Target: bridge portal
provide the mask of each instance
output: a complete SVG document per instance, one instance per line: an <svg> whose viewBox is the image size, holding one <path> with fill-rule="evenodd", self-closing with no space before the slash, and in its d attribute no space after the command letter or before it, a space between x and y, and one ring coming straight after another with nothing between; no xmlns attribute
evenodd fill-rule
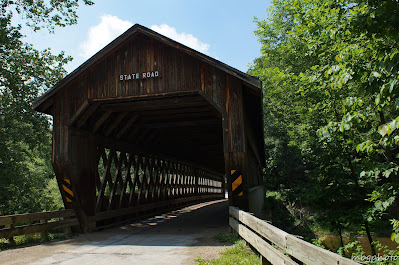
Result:
<svg viewBox="0 0 399 265"><path fill-rule="evenodd" d="M261 82L257 79L142 26L136 24L100 51L35 101L33 109L53 116L53 147L52 162L65 206L76 210L81 226L81 231L90 231L155 211L160 211L198 201L222 198L227 187L230 204L247 210L255 207L263 197L255 194L263 184L261 170L265 162L263 135Z"/></svg>

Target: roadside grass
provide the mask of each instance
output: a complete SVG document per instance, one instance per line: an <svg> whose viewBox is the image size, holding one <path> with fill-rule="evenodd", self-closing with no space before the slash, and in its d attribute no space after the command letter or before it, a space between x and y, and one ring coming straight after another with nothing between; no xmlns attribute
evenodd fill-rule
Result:
<svg viewBox="0 0 399 265"><path fill-rule="evenodd" d="M241 238L235 233L220 233L213 237L216 239L220 242L224 242L235 243Z"/></svg>
<svg viewBox="0 0 399 265"><path fill-rule="evenodd" d="M235 243L229 247L225 250L220 253L220 257L210 260L206 260L202 257L198 257L194 260L200 265L229 265L233 264L250 265L254 265L261 264L261 260L259 256L254 253L244 240L240 239L236 234L228 233L221 233L217 235L216 234L215 239L217 239L221 242L226 242Z"/></svg>
<svg viewBox="0 0 399 265"><path fill-rule="evenodd" d="M42 233L35 233L37 234L28 235L14 236L13 240L2 238L0 238L0 250L4 250L12 248L19 247L27 245L43 243L44 242L48 242L56 240L64 240L69 238L73 236L73 234L68 235L66 236L62 233L50 233L46 234Z"/></svg>

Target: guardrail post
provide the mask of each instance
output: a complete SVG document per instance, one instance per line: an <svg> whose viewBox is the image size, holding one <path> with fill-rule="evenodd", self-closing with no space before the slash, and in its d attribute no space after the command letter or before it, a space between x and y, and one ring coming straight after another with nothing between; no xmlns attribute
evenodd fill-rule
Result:
<svg viewBox="0 0 399 265"><path fill-rule="evenodd" d="M63 229L63 233L66 238L71 232L71 227L67 226L69 227L64 227Z"/></svg>
<svg viewBox="0 0 399 265"><path fill-rule="evenodd" d="M13 236L10 237L6 239L9 240L9 244L11 245L15 245L15 241ZM13 223L5 225L5 228L9 229L13 229L14 227L14 221L13 219Z"/></svg>
<svg viewBox="0 0 399 265"><path fill-rule="evenodd" d="M46 241L50 240L49 239L49 233L46 229L44 232L43 230L43 236ZM41 222L39 223L43 224L47 223L47 220L43 219L39 221Z"/></svg>

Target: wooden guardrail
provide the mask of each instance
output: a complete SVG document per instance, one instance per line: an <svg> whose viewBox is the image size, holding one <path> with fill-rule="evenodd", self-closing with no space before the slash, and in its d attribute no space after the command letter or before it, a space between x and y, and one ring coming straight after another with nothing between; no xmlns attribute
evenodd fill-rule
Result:
<svg viewBox="0 0 399 265"><path fill-rule="evenodd" d="M48 212L44 212L21 214L4 216L0 216L0 238L4 238L11 239L15 236L21 235L25 235L43 232L46 232L50 230L61 228L67 228L79 225L79 222L75 215L74 209L67 209L69 210L64 210Z"/></svg>
<svg viewBox="0 0 399 265"><path fill-rule="evenodd" d="M331 252L300 239L299 238L273 226L265 221L235 207L230 206L229 209L230 216L229 221L230 226L245 240L255 248L267 261L264 261L265 264L298 264L298 261L312 265L330 264L349 265L359 265L359 263L347 258L342 257L337 254ZM272 246L273 243L276 247Z"/></svg>

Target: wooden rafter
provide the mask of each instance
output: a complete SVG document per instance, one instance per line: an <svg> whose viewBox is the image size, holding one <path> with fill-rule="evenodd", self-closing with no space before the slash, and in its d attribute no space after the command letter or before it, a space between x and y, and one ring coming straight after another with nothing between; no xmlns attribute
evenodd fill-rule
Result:
<svg viewBox="0 0 399 265"><path fill-rule="evenodd" d="M117 127L128 113L126 112L121 112L123 113L119 113L115 119L111 124L105 131L104 135L107 136L111 134L113 130Z"/></svg>
<svg viewBox="0 0 399 265"><path fill-rule="evenodd" d="M137 115L132 116L126 123L118 133L117 132L116 139L120 139L126 132L126 131L130 129L133 123L138 119L139 115L135 114Z"/></svg>
<svg viewBox="0 0 399 265"><path fill-rule="evenodd" d="M91 116L97 109L100 105L100 103L96 102L94 103L92 103L87 109L87 111L85 107L85 110L80 116L77 120L76 123L76 128L81 128Z"/></svg>
<svg viewBox="0 0 399 265"><path fill-rule="evenodd" d="M100 127L108 118L112 113L112 111L108 111L110 110L106 111L101 115L101 116L95 123L92 129L92 133L96 133L97 131Z"/></svg>
<svg viewBox="0 0 399 265"><path fill-rule="evenodd" d="M146 145L152 141L159 133L159 131L157 130L153 130L153 131L149 133L147 138L143 140L143 144Z"/></svg>
<svg viewBox="0 0 399 265"><path fill-rule="evenodd" d="M68 127L69 126L73 125L82 114L87 110L90 105L90 104L87 99L86 101L83 102L83 103L70 119L68 123Z"/></svg>

